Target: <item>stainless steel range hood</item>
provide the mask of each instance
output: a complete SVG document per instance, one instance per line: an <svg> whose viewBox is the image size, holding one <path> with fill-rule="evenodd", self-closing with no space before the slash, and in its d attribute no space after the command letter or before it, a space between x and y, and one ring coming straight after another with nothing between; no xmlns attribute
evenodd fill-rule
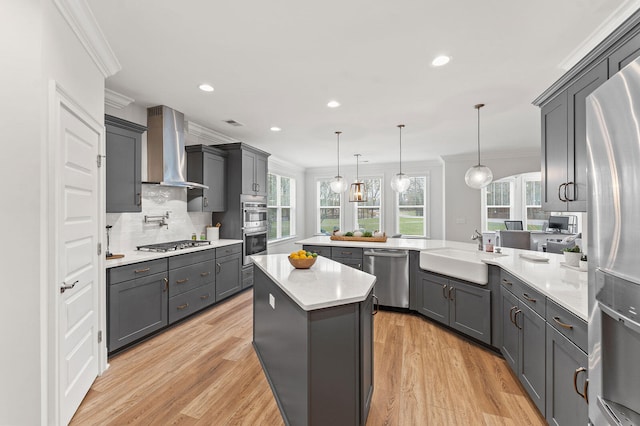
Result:
<svg viewBox="0 0 640 426"><path fill-rule="evenodd" d="M148 108L147 152L148 174L148 181L165 186L208 189L205 185L186 181L186 158L184 138L184 114L163 105Z"/></svg>

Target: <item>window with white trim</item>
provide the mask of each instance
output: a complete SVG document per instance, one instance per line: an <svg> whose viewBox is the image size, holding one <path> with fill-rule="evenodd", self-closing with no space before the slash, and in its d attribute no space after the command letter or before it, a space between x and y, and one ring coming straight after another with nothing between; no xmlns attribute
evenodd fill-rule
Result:
<svg viewBox="0 0 640 426"><path fill-rule="evenodd" d="M543 211L541 204L541 182L539 174L536 176L529 174L523 176L523 182L525 206L526 213L523 228L527 230L540 230L545 231L544 227L548 220L549 213Z"/></svg>
<svg viewBox="0 0 640 426"><path fill-rule="evenodd" d="M361 179L365 186L366 197L367 201L355 203L355 229L363 229L370 232L378 231L382 229L381 215L382 193L382 178L378 177L366 178Z"/></svg>
<svg viewBox="0 0 640 426"><path fill-rule="evenodd" d="M317 202L317 215L316 232L330 234L336 229L340 229L341 225L341 194L336 193L331 190L330 185L332 179L318 179L317 184L316 198Z"/></svg>
<svg viewBox="0 0 640 426"><path fill-rule="evenodd" d="M502 230L506 229L504 222L506 220L512 219L513 181L504 179L492 182L483 189L485 202L486 222L484 229L491 231Z"/></svg>
<svg viewBox="0 0 640 426"><path fill-rule="evenodd" d="M270 241L289 237L295 235L295 179L290 177L281 176L273 173L268 173L267 207L268 213L267 217L268 221L268 230L267 239Z"/></svg>
<svg viewBox="0 0 640 426"><path fill-rule="evenodd" d="M410 184L407 190L402 193L397 194L396 227L396 233L402 234L402 236L413 236L428 237L427 203L428 201L428 180L426 176L414 176L409 178Z"/></svg>

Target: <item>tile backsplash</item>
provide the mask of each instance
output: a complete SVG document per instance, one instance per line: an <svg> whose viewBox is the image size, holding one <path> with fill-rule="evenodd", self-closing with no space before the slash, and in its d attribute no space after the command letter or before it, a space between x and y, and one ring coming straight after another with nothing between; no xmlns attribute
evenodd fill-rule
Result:
<svg viewBox="0 0 640 426"><path fill-rule="evenodd" d="M166 187L150 184L142 184L142 213L106 213L106 224L113 226L110 235L110 252L117 253L135 250L137 246L141 245L186 239L190 239L194 231L199 239L200 235L211 222L211 213L187 212L187 189L183 188ZM157 223L144 223L145 215L149 216L164 215L168 210L170 217L166 220L168 226L161 226Z"/></svg>

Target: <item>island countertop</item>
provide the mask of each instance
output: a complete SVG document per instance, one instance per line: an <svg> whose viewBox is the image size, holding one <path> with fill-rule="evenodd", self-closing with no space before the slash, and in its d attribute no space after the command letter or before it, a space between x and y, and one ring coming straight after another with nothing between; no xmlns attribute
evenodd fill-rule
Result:
<svg viewBox="0 0 640 426"><path fill-rule="evenodd" d="M309 311L363 301L367 298L376 281L376 277L372 275L320 256L312 267L308 269L296 269L289 263L287 254L252 256L253 263L275 282L302 310Z"/></svg>

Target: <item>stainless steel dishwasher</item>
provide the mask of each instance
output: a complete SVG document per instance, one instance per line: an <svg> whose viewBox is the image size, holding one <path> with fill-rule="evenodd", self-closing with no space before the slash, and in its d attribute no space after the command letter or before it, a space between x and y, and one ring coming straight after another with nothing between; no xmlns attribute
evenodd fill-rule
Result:
<svg viewBox="0 0 640 426"><path fill-rule="evenodd" d="M379 300L379 305L402 308L409 308L409 258L407 250L382 249L368 249L364 251L364 271L376 276L376 281L374 289L375 294Z"/></svg>

